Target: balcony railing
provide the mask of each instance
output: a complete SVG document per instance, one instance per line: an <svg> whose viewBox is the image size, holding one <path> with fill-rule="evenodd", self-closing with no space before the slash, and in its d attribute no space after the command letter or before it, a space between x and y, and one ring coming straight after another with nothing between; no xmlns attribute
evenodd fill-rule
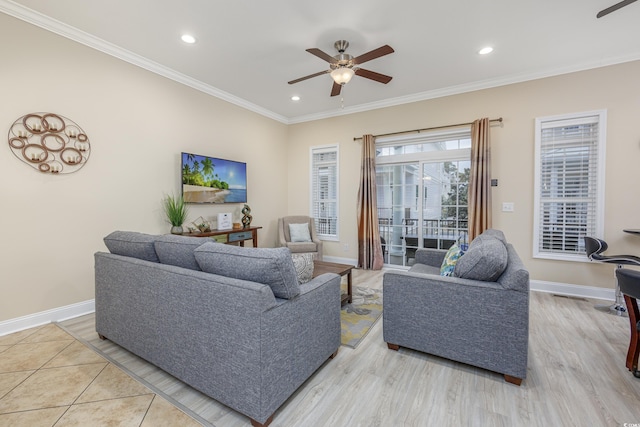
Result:
<svg viewBox="0 0 640 427"><path fill-rule="evenodd" d="M456 243L464 247L468 244L468 219L426 219L422 221L422 242L418 241L420 237L418 219L410 218L403 218L399 224L394 224L393 218L379 217L379 229L386 263L404 265L410 265L418 248L428 248L447 249Z"/></svg>

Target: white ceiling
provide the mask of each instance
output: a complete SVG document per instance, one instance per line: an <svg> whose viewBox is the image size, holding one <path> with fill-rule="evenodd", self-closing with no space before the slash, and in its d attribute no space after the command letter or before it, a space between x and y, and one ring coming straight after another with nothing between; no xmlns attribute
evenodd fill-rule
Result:
<svg viewBox="0 0 640 427"><path fill-rule="evenodd" d="M0 11L25 20L285 123L293 123L414 101L640 59L640 2L634 3L597 20L596 13L619 0L467 0L449 1L423 0L327 0L314 2L303 0L100 0L0 0ZM347 52L355 56L387 44L395 48L395 53L367 62L363 68L393 76L393 80L386 85L356 76L343 89L342 96L330 97L331 77L327 74L292 85L286 84L290 80L328 69L328 63L304 51L314 46L334 56L334 41L345 38L351 44ZM186 45L179 38L186 31L198 38L195 45ZM476 52L487 44L495 48L493 54L482 56ZM289 99L298 94L302 99L296 103Z"/></svg>

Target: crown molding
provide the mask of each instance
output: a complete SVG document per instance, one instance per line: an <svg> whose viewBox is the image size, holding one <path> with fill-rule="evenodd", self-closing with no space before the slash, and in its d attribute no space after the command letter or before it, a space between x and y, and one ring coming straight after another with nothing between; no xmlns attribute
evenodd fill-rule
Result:
<svg viewBox="0 0 640 427"><path fill-rule="evenodd" d="M347 107L338 111L333 110L290 118L287 124L293 124L324 119L373 110L401 105L471 92L551 77L599 68L633 61L640 60L640 53L638 54L614 57L602 60L587 62L567 67L544 70L533 73L527 73L515 74L507 76L437 89L379 101Z"/></svg>
<svg viewBox="0 0 640 427"><path fill-rule="evenodd" d="M99 51L149 71L225 101L282 123L288 124L288 119L283 116L216 88L127 50L94 36L90 34L9 0L0 0L0 11L6 14Z"/></svg>

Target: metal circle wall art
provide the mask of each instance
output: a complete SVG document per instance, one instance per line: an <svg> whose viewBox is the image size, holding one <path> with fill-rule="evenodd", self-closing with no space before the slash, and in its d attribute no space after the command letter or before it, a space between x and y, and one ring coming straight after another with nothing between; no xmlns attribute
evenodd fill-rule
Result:
<svg viewBox="0 0 640 427"><path fill-rule="evenodd" d="M91 148L88 136L76 123L58 114L39 112L25 115L16 120L9 130L8 141L10 147L16 157L40 172L54 174L65 174L75 172L82 168L88 160Z"/></svg>

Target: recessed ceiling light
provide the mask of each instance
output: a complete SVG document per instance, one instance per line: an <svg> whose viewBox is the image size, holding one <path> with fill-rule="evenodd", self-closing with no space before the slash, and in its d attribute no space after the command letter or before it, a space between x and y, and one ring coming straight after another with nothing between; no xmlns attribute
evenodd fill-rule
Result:
<svg viewBox="0 0 640 427"><path fill-rule="evenodd" d="M295 95L291 97L291 100L294 101L299 101L301 99L300 96Z"/></svg>
<svg viewBox="0 0 640 427"><path fill-rule="evenodd" d="M181 36L182 41L189 44L192 44L196 42L196 40L194 36L187 34L185 34Z"/></svg>
<svg viewBox="0 0 640 427"><path fill-rule="evenodd" d="M485 55L490 53L494 50L493 49L492 47L483 47L478 53L481 55Z"/></svg>

